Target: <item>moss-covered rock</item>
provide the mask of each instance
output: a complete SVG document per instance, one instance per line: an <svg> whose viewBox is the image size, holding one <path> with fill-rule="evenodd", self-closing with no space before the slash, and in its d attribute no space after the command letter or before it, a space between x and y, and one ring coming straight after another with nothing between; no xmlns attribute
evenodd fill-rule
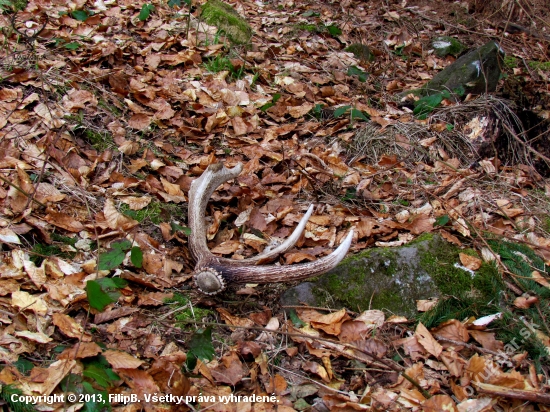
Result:
<svg viewBox="0 0 550 412"><path fill-rule="evenodd" d="M495 91L501 72L501 68L503 64L504 52L496 42L491 41L480 47L462 56L449 66L439 73L431 80L425 84L422 88L400 94L404 96L410 93L420 96L426 96L435 94L447 90L464 96L469 93L478 94Z"/></svg>
<svg viewBox="0 0 550 412"><path fill-rule="evenodd" d="M444 295L461 294L472 289L475 277L474 273L459 266L459 253L464 251L434 235L424 235L413 243L397 248L381 248L369 249L345 259L336 268L313 281L301 284L286 291L282 298L283 305L291 306L303 302L313 306L336 308L346 307L352 310L380 309L410 317L416 315L416 301Z"/></svg>
<svg viewBox="0 0 550 412"><path fill-rule="evenodd" d="M444 57L448 55L458 56L465 50L465 46L461 42L456 39L452 37L446 36L438 36L432 40L432 46L434 49L434 54L440 57Z"/></svg>
<svg viewBox="0 0 550 412"><path fill-rule="evenodd" d="M374 61L375 59L369 47L363 44L359 43L355 43L348 46L344 51L349 52L353 53L356 58L362 61Z"/></svg>
<svg viewBox="0 0 550 412"><path fill-rule="evenodd" d="M241 44L249 44L252 34L252 29L245 19L230 5L220 0L209 0L202 6L201 17L209 24L218 27L218 29L226 35L232 43Z"/></svg>

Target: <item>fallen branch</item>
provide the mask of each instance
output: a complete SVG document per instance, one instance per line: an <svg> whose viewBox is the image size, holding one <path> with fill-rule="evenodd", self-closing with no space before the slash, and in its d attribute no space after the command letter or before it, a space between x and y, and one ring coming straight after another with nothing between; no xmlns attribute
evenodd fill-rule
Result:
<svg viewBox="0 0 550 412"><path fill-rule="evenodd" d="M508 398L524 400L537 403L548 404L550 405L550 394L524 390L516 389L505 387L488 384L479 382L473 382L474 386L476 386L479 392L495 396L507 397Z"/></svg>

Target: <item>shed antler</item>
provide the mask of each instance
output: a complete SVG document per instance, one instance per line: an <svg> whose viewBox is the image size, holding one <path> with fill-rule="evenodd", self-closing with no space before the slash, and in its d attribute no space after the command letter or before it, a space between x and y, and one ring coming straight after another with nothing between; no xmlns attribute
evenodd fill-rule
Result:
<svg viewBox="0 0 550 412"><path fill-rule="evenodd" d="M274 283L305 279L320 274L333 268L344 258L351 245L353 234L352 228L340 246L329 255L315 261L287 266L257 266L271 261L281 254L291 249L300 237L313 210L312 204L290 237L273 249L266 250L254 257L241 260L236 260L219 257L212 254L207 247L206 238L205 212L208 201L216 188L226 181L237 177L242 170L242 163L229 170L219 162L209 166L198 179L191 184L189 195L189 212L188 221L191 231L189 242L191 252L196 260L194 275L195 282L198 288L204 293L212 295L222 291L228 283Z"/></svg>

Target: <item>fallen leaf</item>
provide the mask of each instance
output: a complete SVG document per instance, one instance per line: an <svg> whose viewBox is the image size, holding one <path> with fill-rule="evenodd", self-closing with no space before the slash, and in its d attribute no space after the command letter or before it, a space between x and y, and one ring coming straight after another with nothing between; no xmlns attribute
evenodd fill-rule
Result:
<svg viewBox="0 0 550 412"><path fill-rule="evenodd" d="M415 331L415 335L419 343L423 346L426 351L437 358L438 358L441 353L443 349L441 345L435 340L431 334L420 321Z"/></svg>
<svg viewBox="0 0 550 412"><path fill-rule="evenodd" d="M125 352L116 350L109 349L104 352L103 351L103 355L109 363L114 369L135 369L142 365L144 362Z"/></svg>
<svg viewBox="0 0 550 412"><path fill-rule="evenodd" d="M464 266L469 269L474 271L478 270L481 266L482 262L482 260L476 257L468 255L463 253L459 253L459 258L463 266Z"/></svg>

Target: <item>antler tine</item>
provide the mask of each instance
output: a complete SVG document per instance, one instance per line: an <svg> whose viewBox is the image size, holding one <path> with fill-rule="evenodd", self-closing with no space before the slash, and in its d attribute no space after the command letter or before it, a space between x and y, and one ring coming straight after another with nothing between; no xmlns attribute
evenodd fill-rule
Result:
<svg viewBox="0 0 550 412"><path fill-rule="evenodd" d="M206 243L206 227L204 217L207 203L214 190L224 182L238 176L242 169L241 163L229 170L221 164L211 164L201 176L192 183L189 195L189 224L191 231L189 242L191 252L197 261L194 274L195 281L199 289L206 294L216 294L225 288L226 282L241 283L253 282L258 283L271 283L305 279L319 274L335 267L345 256L350 247L353 236L353 228L348 234L340 246L329 255L312 262L286 266L252 266L271 260L280 254L292 248L300 237L313 211L312 204L289 238L273 249L262 253L253 258L241 260L234 260L215 256L209 250Z"/></svg>
<svg viewBox="0 0 550 412"><path fill-rule="evenodd" d="M306 225L314 210L314 206L310 205L307 211L298 224L291 235L283 242L272 249L262 251L259 255L239 261L245 264L261 264L269 262L276 258L276 257L289 250L294 246L299 239L305 229Z"/></svg>

